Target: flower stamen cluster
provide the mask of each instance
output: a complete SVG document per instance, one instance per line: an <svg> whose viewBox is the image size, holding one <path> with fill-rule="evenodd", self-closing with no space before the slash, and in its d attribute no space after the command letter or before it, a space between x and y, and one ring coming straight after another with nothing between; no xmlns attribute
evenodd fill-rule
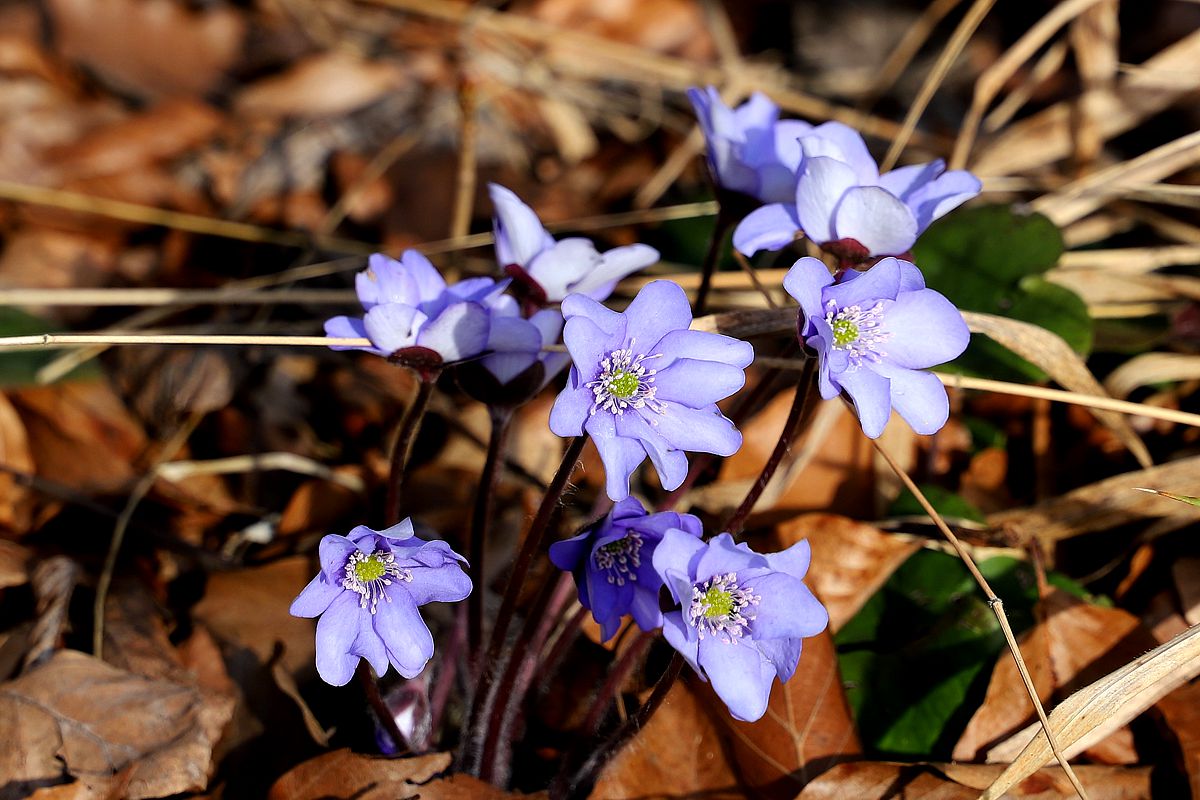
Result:
<svg viewBox="0 0 1200 800"><path fill-rule="evenodd" d="M370 555L357 551L351 554L344 568L344 576L341 583L344 588L360 595L359 605L374 615L377 611L380 598L390 602L391 598L384 590L395 581L412 582L413 578L411 570L403 568L395 563L395 555L388 550L377 550Z"/></svg>
<svg viewBox="0 0 1200 800"><path fill-rule="evenodd" d="M852 305L839 309L832 299L826 305L826 320L833 332L832 348L848 351L848 358L855 367L861 366L863 358L877 363L888 354L879 347L891 337L891 333L881 329L883 312L883 302L879 301L869 308L865 309L858 305Z"/></svg>
<svg viewBox="0 0 1200 800"><path fill-rule="evenodd" d="M627 581L637 582L636 569L641 566L640 552L643 545L642 536L636 531L630 530L625 537L596 548L593 557L597 569L606 573L607 583L623 587Z"/></svg>
<svg viewBox="0 0 1200 800"><path fill-rule="evenodd" d="M736 573L714 575L702 584L693 586L691 602L687 612L689 623L694 626L700 639L712 636L728 644L737 644L756 615L751 607L759 605L762 596L755 595L751 587L743 587L738 584Z"/></svg>
<svg viewBox="0 0 1200 800"><path fill-rule="evenodd" d="M621 417L627 409L648 408L658 414L665 414L665 406L654 398L658 390L653 384L658 370L646 368L644 361L661 358L661 354L648 355L642 354L634 355L631 340L630 347L611 351L610 355L601 361L599 377L585 384L594 394L594 403L590 413L603 409Z"/></svg>

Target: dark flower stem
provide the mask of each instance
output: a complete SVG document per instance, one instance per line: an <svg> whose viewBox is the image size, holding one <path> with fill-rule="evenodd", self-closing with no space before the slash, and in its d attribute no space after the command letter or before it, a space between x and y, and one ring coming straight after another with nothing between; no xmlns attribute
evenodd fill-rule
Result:
<svg viewBox="0 0 1200 800"><path fill-rule="evenodd" d="M551 521L572 472L586 442L586 434L574 438L569 445L557 471L550 483L516 557L491 634L486 652L480 662L480 674L459 753L460 768L475 775L480 768L481 742L478 738L491 714L495 699L495 687L503 666L499 658L514 614L519 593L535 557L544 547Z"/></svg>
<svg viewBox="0 0 1200 800"><path fill-rule="evenodd" d="M363 687L366 698L374 713L377 720L392 741L399 754L407 749L407 742L381 693L377 677L365 659L360 659L356 672L358 678Z"/></svg>
<svg viewBox="0 0 1200 800"><path fill-rule="evenodd" d="M586 735L595 736L598 732L606 714L625 682L641 660L654 639L654 632L641 631L612 666L605 682L597 693L590 708L582 728Z"/></svg>
<svg viewBox="0 0 1200 800"><path fill-rule="evenodd" d="M791 409L775 447L755 482L742 502L729 519L719 530L728 532L736 538L740 535L747 518L781 463L800 431L801 427L807 416L807 411L816 388L815 374L817 359L810 356L806 360L799 380Z"/></svg>
<svg viewBox="0 0 1200 800"><path fill-rule="evenodd" d="M482 643L482 626L485 570L484 566L487 540L491 521L494 514L494 497L503 469L504 455L511 426L512 409L490 406L489 411L491 419L491 431L488 448L475 499L468 552L469 572L474 589L468 599L468 645L469 663L476 663Z"/></svg>
<svg viewBox="0 0 1200 800"><path fill-rule="evenodd" d="M682 656L675 653L648 699L635 714L628 718L608 739L593 750L581 766L572 774L567 773L573 760L569 757L564 763L564 767L551 785L549 791L550 800L581 800L589 795L598 776L615 755L646 725L663 702L676 681L685 663Z"/></svg>
<svg viewBox="0 0 1200 800"><path fill-rule="evenodd" d="M385 520L388 527L397 524L402 518L401 508L403 488L406 476L406 467L437 380L437 373L430 375L421 374L416 395L412 404L400 423L391 455L390 471L385 508Z"/></svg>
<svg viewBox="0 0 1200 800"><path fill-rule="evenodd" d="M707 306L707 301L711 290L712 280L723 246L726 235L736 220L736 216L727 212L723 204L719 204L718 210L713 230L702 266L701 280L693 307L693 315L698 317L704 314Z"/></svg>

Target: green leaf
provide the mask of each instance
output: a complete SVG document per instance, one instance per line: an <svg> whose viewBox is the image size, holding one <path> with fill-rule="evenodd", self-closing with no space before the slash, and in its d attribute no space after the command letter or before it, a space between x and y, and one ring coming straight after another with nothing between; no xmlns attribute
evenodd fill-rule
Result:
<svg viewBox="0 0 1200 800"><path fill-rule="evenodd" d="M1093 340L1093 323L1081 298L1072 291L1045 280L1041 275L1056 264L1063 250L1061 234L1050 220L1039 214L1018 213L1008 206L985 206L958 211L933 224L914 247L914 257L929 286L940 291L960 308L1026 321L1057 333L1078 353L1089 353ZM967 352L950 366L950 370L1016 381L1041 381L1047 377L1040 369L983 336L974 336Z"/></svg>
<svg viewBox="0 0 1200 800"><path fill-rule="evenodd" d="M37 372L63 351L52 349L37 349L0 352L0 387L16 387L36 383ZM15 336L56 332L61 329L48 321L14 308L0 306L0 336ZM81 379L99 376L99 368L90 361L73 370L68 377L72 379Z"/></svg>
<svg viewBox="0 0 1200 800"><path fill-rule="evenodd" d="M991 670L1006 645L1000 628L981 591L958 558L934 550L917 551L838 633L835 639L844 683L868 757L946 760L984 694ZM981 562L978 567L1003 601L1012 627L1019 633L1033 624L1033 608L1037 599L1036 580L1029 564L1009 557L995 557ZM1051 575L1050 582L1088 600L1086 591L1076 583Z"/></svg>
<svg viewBox="0 0 1200 800"><path fill-rule="evenodd" d="M956 493L936 484L923 484L919 487L934 508L944 517L968 520L981 523L986 521L985 517L979 509ZM924 517L926 513L914 494L906 489L889 506L888 515L893 517L912 516Z"/></svg>

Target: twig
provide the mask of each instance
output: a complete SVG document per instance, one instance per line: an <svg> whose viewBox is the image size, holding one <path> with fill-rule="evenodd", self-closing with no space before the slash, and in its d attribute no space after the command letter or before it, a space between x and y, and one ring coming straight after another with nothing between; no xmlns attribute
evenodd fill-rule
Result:
<svg viewBox="0 0 1200 800"><path fill-rule="evenodd" d="M986 596L987 602L996 617L1030 698L1045 732L1052 750L1080 798L1087 800L1087 793L1058 745L1039 697L1003 608L1003 602L995 593L979 570L967 549L952 531L921 490L908 474L878 440L872 439L872 444L907 488L916 498L926 513L950 543Z"/></svg>
<svg viewBox="0 0 1200 800"><path fill-rule="evenodd" d="M392 449L385 507L385 521L389 527L398 523L402 517L401 511L402 493L407 473L407 464L437 379L437 374L430 376L420 375L417 392L410 407L400 423Z"/></svg>
<svg viewBox="0 0 1200 800"><path fill-rule="evenodd" d="M977 28L994 4L996 0L976 0L957 27L922 86L920 91L910 107L898 136L894 138L884 159L880 164L880 172L886 172L895 166L901 153L911 137L920 118L956 60Z"/></svg>
<svg viewBox="0 0 1200 800"><path fill-rule="evenodd" d="M243 291L224 289L128 288L75 288L53 289L31 288L6 288L0 291L0 306L85 306L89 307L114 306L159 306L215 304L226 305L268 305L277 304L318 305L355 303L357 296L353 290L329 289L299 289L268 291Z"/></svg>
<svg viewBox="0 0 1200 800"><path fill-rule="evenodd" d="M477 107L478 103L477 88L465 74L461 81L458 97L462 119L458 152L455 197L451 220L450 232L451 238L461 238L468 233L472 216L477 176L478 132ZM468 47L462 47L461 52L462 57L467 57L470 51Z"/></svg>

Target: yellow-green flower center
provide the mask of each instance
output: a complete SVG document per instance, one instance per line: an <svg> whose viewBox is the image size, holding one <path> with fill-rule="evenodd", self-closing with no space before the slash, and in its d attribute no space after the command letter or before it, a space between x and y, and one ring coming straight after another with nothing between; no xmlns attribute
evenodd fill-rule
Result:
<svg viewBox="0 0 1200 800"><path fill-rule="evenodd" d="M835 320L832 325L834 339L833 343L835 347L843 348L856 341L859 337L859 327L850 319L844 318Z"/></svg>
<svg viewBox="0 0 1200 800"><path fill-rule="evenodd" d="M631 372L627 371L619 371L611 376L608 385L608 390L610 394L620 399L627 400L632 397L638 390L640 383L638 376Z"/></svg>
<svg viewBox="0 0 1200 800"><path fill-rule="evenodd" d="M387 572L387 566L379 556L375 555L371 555L353 564L353 570L356 578L363 583L367 583L382 578Z"/></svg>
<svg viewBox="0 0 1200 800"><path fill-rule="evenodd" d="M730 615L734 609L734 599L729 591L713 586L706 591L701 601L703 605L703 613L705 617L711 619L717 617Z"/></svg>

